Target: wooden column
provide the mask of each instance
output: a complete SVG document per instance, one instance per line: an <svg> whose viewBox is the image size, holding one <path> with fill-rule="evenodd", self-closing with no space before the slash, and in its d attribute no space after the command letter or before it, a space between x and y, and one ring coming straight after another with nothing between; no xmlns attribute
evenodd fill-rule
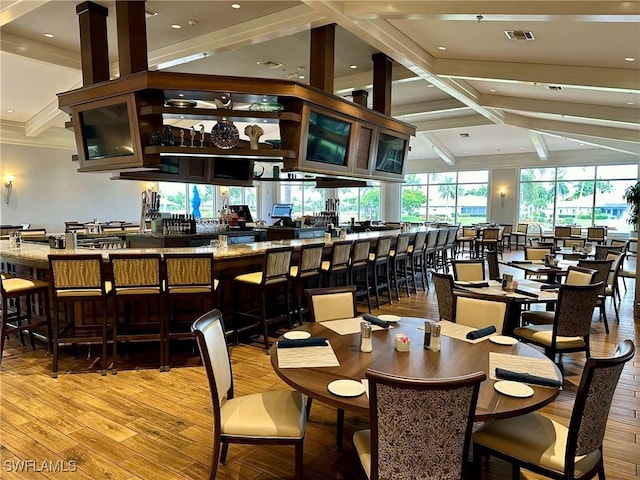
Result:
<svg viewBox="0 0 640 480"><path fill-rule="evenodd" d="M377 53L372 55L373 65L373 110L374 110L389 116L391 115L391 97L392 75L392 66L393 60L389 57L382 53Z"/></svg>
<svg viewBox="0 0 640 480"><path fill-rule="evenodd" d="M366 108L367 108L368 104L368 91L364 90L356 90L352 91L352 96L353 102L357 104Z"/></svg>
<svg viewBox="0 0 640 480"><path fill-rule="evenodd" d="M142 71L146 71L148 67L147 40L146 31L145 0L137 0L129 1L117 0L116 5L117 31L118 41L119 68L121 77Z"/></svg>
<svg viewBox="0 0 640 480"><path fill-rule="evenodd" d="M92 2L84 2L76 6L76 12L79 19L80 39L83 85L85 86L100 82L109 80L109 65L107 31L107 23L108 9L102 6Z"/></svg>
<svg viewBox="0 0 640 480"><path fill-rule="evenodd" d="M310 85L333 94L334 86L334 62L335 40L335 23L321 27L311 29L310 46Z"/></svg>

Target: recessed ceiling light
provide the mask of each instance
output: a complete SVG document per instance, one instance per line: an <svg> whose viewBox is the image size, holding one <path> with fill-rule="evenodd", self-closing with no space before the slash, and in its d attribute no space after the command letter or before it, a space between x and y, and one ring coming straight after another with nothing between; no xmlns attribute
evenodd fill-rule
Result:
<svg viewBox="0 0 640 480"><path fill-rule="evenodd" d="M48 38L54 38L54 34L50 33L44 33L44 36Z"/></svg>
<svg viewBox="0 0 640 480"><path fill-rule="evenodd" d="M447 48L443 46L438 46L438 48L437 46L438 50L445 51Z"/></svg>
<svg viewBox="0 0 640 480"><path fill-rule="evenodd" d="M632 62L636 60L634 57L625 57L624 60L628 62Z"/></svg>
<svg viewBox="0 0 640 480"><path fill-rule="evenodd" d="M631 101L626 102L627 105L634 105L635 103Z"/></svg>
<svg viewBox="0 0 640 480"><path fill-rule="evenodd" d="M303 75L297 75L297 78L299 79L303 79L306 77Z"/></svg>
<svg viewBox="0 0 640 480"><path fill-rule="evenodd" d="M179 93L178 96L180 97L184 97L184 93Z"/></svg>
<svg viewBox="0 0 640 480"><path fill-rule="evenodd" d="M7 109L7 111L6 109L7 113L14 113L14 110L12 109Z"/></svg>
<svg viewBox="0 0 640 480"><path fill-rule="evenodd" d="M427 87L430 88L434 87L434 85L432 84L428 84Z"/></svg>
<svg viewBox="0 0 640 480"><path fill-rule="evenodd" d="M348 68L352 69L356 69L359 67L356 65L350 65L350 67Z"/></svg>
<svg viewBox="0 0 640 480"><path fill-rule="evenodd" d="M231 7L234 9L239 9L241 7L240 4L236 3L232 3L234 4L231 4Z"/></svg>
<svg viewBox="0 0 640 480"><path fill-rule="evenodd" d="M172 23L171 28L175 29L179 29L182 28L180 24L173 24Z"/></svg>

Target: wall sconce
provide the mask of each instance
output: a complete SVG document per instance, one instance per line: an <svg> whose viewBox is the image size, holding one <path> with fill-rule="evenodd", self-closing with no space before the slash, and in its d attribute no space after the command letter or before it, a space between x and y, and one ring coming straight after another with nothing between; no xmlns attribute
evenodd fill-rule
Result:
<svg viewBox="0 0 640 480"><path fill-rule="evenodd" d="M503 190L500 191L501 203L501 207L504 208L504 199L506 195L506 192Z"/></svg>
<svg viewBox="0 0 640 480"><path fill-rule="evenodd" d="M12 191L13 187L13 183L14 177L12 176L7 176L4 185L6 189L6 204L9 204L10 198Z"/></svg>

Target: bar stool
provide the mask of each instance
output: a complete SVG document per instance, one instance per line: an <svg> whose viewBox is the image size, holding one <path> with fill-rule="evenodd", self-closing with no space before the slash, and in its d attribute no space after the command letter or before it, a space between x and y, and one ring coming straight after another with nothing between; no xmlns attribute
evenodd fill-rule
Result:
<svg viewBox="0 0 640 480"><path fill-rule="evenodd" d="M106 376L107 366L108 323L108 302L112 292L112 283L106 280L105 263L101 254L54 254L48 255L54 299L53 348L52 378L57 378L60 345L100 343L101 348L101 374ZM64 322L61 319L61 308L63 311ZM79 311L81 315L80 320L76 315Z"/></svg>
<svg viewBox="0 0 640 480"><path fill-rule="evenodd" d="M349 267L352 241L350 240L345 241L333 241L330 257L330 260L323 261L320 270L320 271L324 279L323 285L327 287L335 286L333 279L342 274L344 281L338 285L346 285L348 282L348 271Z"/></svg>
<svg viewBox="0 0 640 480"><path fill-rule="evenodd" d="M379 291L386 289L387 291L389 305L392 304L391 291L391 284L389 272L389 255L393 238L392 236L384 236L378 238L375 251L374 253L370 253L368 262L369 266L369 270L373 283L373 288L376 298L376 303L378 310L380 307Z"/></svg>
<svg viewBox="0 0 640 480"><path fill-rule="evenodd" d="M164 262L164 285L166 301L166 316L164 370L169 371L171 362L170 349L171 340L184 339L195 339L195 334L190 330L194 318L199 318L214 307L214 301L219 282L214 277L214 259L211 253L168 254L163 254ZM179 308L175 305L179 304Z"/></svg>
<svg viewBox="0 0 640 480"><path fill-rule="evenodd" d="M351 254L351 260L349 268L349 283L356 286L356 299L364 296L366 299L369 313L371 313L371 302L370 295L371 291L368 272L368 264L372 240L370 239L359 239L353 242Z"/></svg>
<svg viewBox="0 0 640 480"><path fill-rule="evenodd" d="M303 322L303 315L304 311L302 303L303 292L306 286L312 281L316 280L319 287L320 279L320 270L324 247L324 243L306 245L302 246L300 252L297 264L290 267L289 272L289 280L293 283L294 291L294 295L297 301L297 313L301 325Z"/></svg>
<svg viewBox="0 0 640 480"><path fill-rule="evenodd" d="M414 292L417 293L417 284L416 275L420 274L422 284L422 288L425 292L427 288L426 274L425 249L427 235L427 231L418 231L415 235L412 241L408 247L407 253L409 262L409 266L411 273L411 277L413 284Z"/></svg>
<svg viewBox="0 0 640 480"><path fill-rule="evenodd" d="M396 295L396 299L400 302L399 288L400 284L404 284L407 296L410 296L409 284L408 259L407 255L410 237L410 233L401 233L397 235L396 240L395 248L391 249L389 253L389 258L390 268L392 272L392 280Z"/></svg>
<svg viewBox="0 0 640 480"><path fill-rule="evenodd" d="M238 321L240 317L245 317L256 321L262 329L264 346L267 354L269 353L269 344L268 329L269 325L287 318L291 327L290 302L288 293L290 266L293 247L266 249L263 270L240 275L234 277L236 292L236 297L237 306L241 305L239 290L243 287L258 293L259 304L257 308L243 312L236 311L235 328L236 343L239 335ZM286 314L268 317L267 306L267 292L283 288L286 305ZM268 305L274 305L276 301L270 301Z"/></svg>
<svg viewBox="0 0 640 480"><path fill-rule="evenodd" d="M25 278L6 274L1 274L0 279L0 291L2 310L2 321L0 347L0 362L1 364L6 336L10 334L18 333L22 342L22 332L28 331L32 348L35 349L34 329L42 326L46 327L49 350L52 339L48 282L36 279ZM42 295L44 302L44 307L42 313L43 319L34 322L34 316L32 300L35 295ZM25 314L21 314L21 304L24 300L26 310ZM11 302L13 302L14 313L9 312ZM26 324L22 324L22 320L26 320ZM12 321L16 322L10 325Z"/></svg>
<svg viewBox="0 0 640 480"><path fill-rule="evenodd" d="M165 363L164 354L165 325L164 296L162 285L162 258L160 254L151 253L139 254L119 254L109 254L110 263L113 271L113 289L115 301L115 318L113 324L113 362L112 373L117 375L117 366L118 360L117 353L118 343L122 341L131 341L146 342L157 341L160 345L159 359L160 371L164 370ZM139 319L146 318L147 321L134 322L134 318ZM143 310L142 301L146 301L146 306ZM153 311L152 306L157 306L157 310ZM123 314L121 319L121 309Z"/></svg>

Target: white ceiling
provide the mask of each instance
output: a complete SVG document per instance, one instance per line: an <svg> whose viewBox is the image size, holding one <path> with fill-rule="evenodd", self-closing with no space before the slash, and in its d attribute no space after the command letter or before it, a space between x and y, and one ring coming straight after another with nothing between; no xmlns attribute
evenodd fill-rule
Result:
<svg viewBox="0 0 640 480"><path fill-rule="evenodd" d="M305 0L301 2L273 1L239 2L239 10L226 1L146 1L147 9L158 13L146 19L150 70L165 62L178 62L170 71L293 79L306 84L309 70L309 28L336 22L335 93L347 97L353 89L372 89L372 53L382 52L395 60L391 114L418 127L412 143L411 160L434 160L462 166L468 158L491 157L493 161L521 154L543 161L573 150L603 150L637 160L640 155L640 1L532 1L430 0L397 2ZM63 126L66 117L57 108L56 93L81 86L78 18L74 8L80 1L52 0L1 0L0 5L0 125L24 128L25 135L35 139ZM117 75L117 53L115 1L98 1L108 9L109 54L112 61L112 75ZM535 41L509 40L504 30L532 31ZM267 60L283 64L277 68L261 67L257 62ZM186 61L190 56L206 53L200 60ZM182 25L181 29L170 28L175 23Z"/></svg>

